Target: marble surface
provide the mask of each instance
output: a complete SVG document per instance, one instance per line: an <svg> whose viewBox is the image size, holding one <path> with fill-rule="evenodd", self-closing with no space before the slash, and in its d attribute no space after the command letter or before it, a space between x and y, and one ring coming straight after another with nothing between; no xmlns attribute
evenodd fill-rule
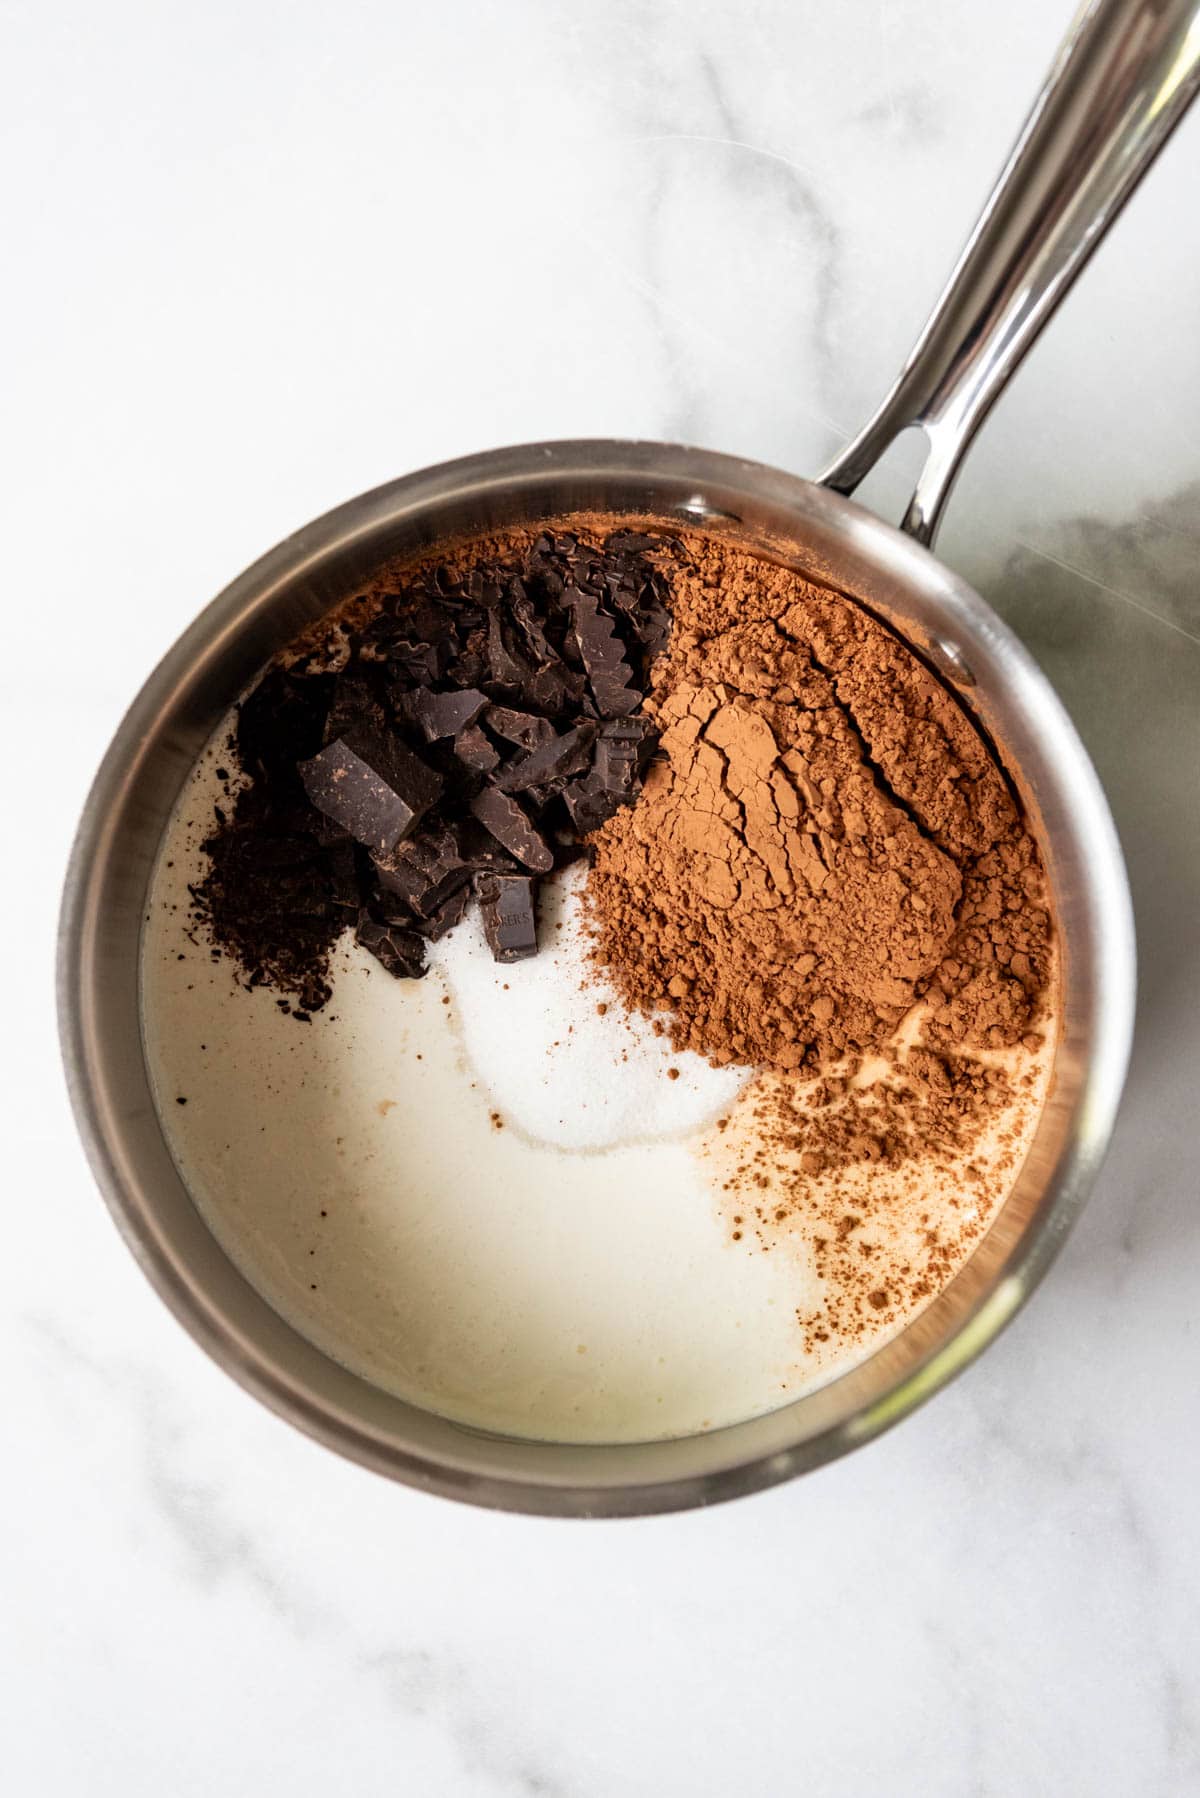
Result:
<svg viewBox="0 0 1200 1798"><path fill-rule="evenodd" d="M1187 121L987 427L953 500L940 551L1012 620L1059 686L1098 762L1128 851L1143 958L1138 1040L1118 1136L1090 1208L1034 1304L986 1358L917 1417L860 1454L790 1487L705 1514L627 1524L544 1523L476 1513L397 1489L329 1456L263 1411L205 1360L146 1287L99 1203L66 1110L50 1003L55 888L92 769L135 686L203 601L274 540L342 498L420 464L504 441L594 433L686 438L811 472L861 422L903 355L1012 138L1069 8L956 0L513 0L512 5L220 0L204 7L13 0L3 10L4 287L7 648L0 671L6 766L4 1129L6 1456L0 1558L4 1789L15 1797L343 1793L623 1798L627 1794L1176 1795L1200 1790L1196 1077L1200 1000L1200 450L1195 401L1200 373L1200 114Z"/></svg>

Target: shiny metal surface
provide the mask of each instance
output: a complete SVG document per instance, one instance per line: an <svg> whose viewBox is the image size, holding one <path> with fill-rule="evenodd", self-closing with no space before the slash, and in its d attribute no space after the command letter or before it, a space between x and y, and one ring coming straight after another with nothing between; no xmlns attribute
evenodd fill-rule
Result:
<svg viewBox="0 0 1200 1798"><path fill-rule="evenodd" d="M1128 889L1112 821L1093 769L1060 702L1026 651L980 598L915 540L931 538L958 460L993 399L1195 90L1195 7L1172 0L1098 0L1068 44L945 296L891 397L821 486L753 463L677 446L615 441L543 444L492 452L407 476L327 514L267 554L214 601L170 651L135 700L100 769L75 844L63 906L59 968L60 1025L73 1104L95 1172L128 1243L159 1292L196 1339L251 1392L325 1444L385 1474L464 1501L549 1514L628 1515L710 1503L784 1480L869 1440L937 1390L994 1338L1041 1278L1081 1206L1111 1132L1129 1050L1134 997L1134 944ZM330 1361L275 1314L227 1260L195 1210L164 1143L149 1088L139 1025L138 952L147 883L163 830L198 753L245 683L297 630L356 589L372 566L446 537L576 511L650 513L700 523L785 559L857 597L925 653L1005 752L1045 851L1060 929L1065 981L1054 1084L1026 1164L995 1223L958 1276L903 1332L860 1367L771 1415L700 1436L628 1446L575 1446L516 1441L466 1429L387 1395ZM933 445L902 534L844 498L899 429L918 419Z"/></svg>
<svg viewBox="0 0 1200 1798"><path fill-rule="evenodd" d="M923 427L929 450L902 528L929 546L963 455L992 405L1200 88L1200 7L1195 0L1089 0L1075 22L942 296L893 387L870 422L821 478L836 491L850 495L896 436L911 425Z"/></svg>

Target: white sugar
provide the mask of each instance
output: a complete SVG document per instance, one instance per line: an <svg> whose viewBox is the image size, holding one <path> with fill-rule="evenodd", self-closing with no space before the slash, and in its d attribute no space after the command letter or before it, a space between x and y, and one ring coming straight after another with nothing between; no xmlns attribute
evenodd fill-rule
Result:
<svg viewBox="0 0 1200 1798"><path fill-rule="evenodd" d="M578 1151L688 1136L714 1122L734 1101L747 1078L746 1069L717 1069L690 1052L676 1052L645 1018L630 1014L589 962L580 903L583 871L577 866L542 887L539 911L539 955L505 967L493 962L476 912L432 950L430 959L448 984L469 1062L508 1124L541 1143Z"/></svg>

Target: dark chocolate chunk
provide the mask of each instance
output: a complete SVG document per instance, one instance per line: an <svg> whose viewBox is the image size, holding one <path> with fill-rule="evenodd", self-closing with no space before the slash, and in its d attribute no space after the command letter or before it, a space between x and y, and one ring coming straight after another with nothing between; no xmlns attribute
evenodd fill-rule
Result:
<svg viewBox="0 0 1200 1798"><path fill-rule="evenodd" d="M535 955L537 948L536 920L534 898L534 883L528 876L484 874L477 876L476 888L480 901L484 931L495 962L510 963Z"/></svg>
<svg viewBox="0 0 1200 1798"><path fill-rule="evenodd" d="M543 624L537 617L532 600L526 590L523 588L512 596L510 603L512 616L527 653L538 667L556 663L559 658L547 635Z"/></svg>
<svg viewBox="0 0 1200 1798"><path fill-rule="evenodd" d="M464 915L476 879L488 874L517 879L506 891L530 905L515 954L533 952L532 903L527 871L546 872L590 851L583 839L636 796L656 736L648 720L633 716L669 627L669 556L684 552L668 534L617 530L598 549L562 529L544 531L527 554L453 570L429 567L373 601L371 615L309 635L291 663L270 668L239 709L235 780L215 815L208 875L193 888L193 900L215 943L234 952L250 985L266 983L289 995L294 1015L305 1017L328 1001L329 952L348 922L394 972L422 971L421 940L436 940Z"/></svg>
<svg viewBox="0 0 1200 1798"><path fill-rule="evenodd" d="M612 618L600 610L598 599L576 587L565 590L564 599L573 609L576 636L581 656L600 716L606 718L628 715L641 704L642 695L632 684L633 672Z"/></svg>
<svg viewBox="0 0 1200 1798"><path fill-rule="evenodd" d="M618 811L622 802L597 780L593 772L563 789L562 799L575 830L582 836L596 830Z"/></svg>
<svg viewBox="0 0 1200 1798"><path fill-rule="evenodd" d="M495 785L503 792L518 792L542 786L577 774L590 766L592 745L596 735L597 725L585 720L560 736L551 736L517 761L505 767L495 777Z"/></svg>
<svg viewBox="0 0 1200 1798"><path fill-rule="evenodd" d="M472 814L519 862L539 873L548 872L553 866L553 854L545 840L538 832L517 800L493 787L486 787L470 802Z"/></svg>
<svg viewBox="0 0 1200 1798"><path fill-rule="evenodd" d="M442 778L396 739L360 724L351 727L318 754L298 765L301 778L311 802L352 836L377 853L386 854L410 834L442 791Z"/></svg>
<svg viewBox="0 0 1200 1798"><path fill-rule="evenodd" d="M430 643L406 635L389 643L386 657L389 669L393 676L417 685L423 685L441 680L445 674L452 658L453 646L448 640Z"/></svg>
<svg viewBox="0 0 1200 1798"><path fill-rule="evenodd" d="M372 856L380 886L418 915L431 915L459 887L466 884L472 870L462 853L457 832L449 826L423 832L416 838L400 845L388 856Z"/></svg>
<svg viewBox="0 0 1200 1798"><path fill-rule="evenodd" d="M491 703L483 715L483 721L494 734L528 751L553 739L555 732L552 724L547 718Z"/></svg>
<svg viewBox="0 0 1200 1798"><path fill-rule="evenodd" d="M647 669L666 644L670 631L670 616L664 601L665 583L660 576L653 574L646 578L628 572L605 578L609 604L615 610L619 610L642 652L642 665Z"/></svg>
<svg viewBox="0 0 1200 1798"><path fill-rule="evenodd" d="M489 703L486 695L477 689L469 687L455 691L436 691L418 688L405 696L404 711L428 742L454 736L474 725Z"/></svg>
<svg viewBox="0 0 1200 1798"><path fill-rule="evenodd" d="M646 718L621 718L604 721L599 730L595 747L595 767L597 775L605 785L627 797L633 796L642 766L657 739L657 734Z"/></svg>
<svg viewBox="0 0 1200 1798"><path fill-rule="evenodd" d="M366 909L377 922L411 931L417 931L421 922L403 900L380 885L367 895L368 901Z"/></svg>
<svg viewBox="0 0 1200 1798"><path fill-rule="evenodd" d="M498 842L492 835L472 818L467 818L457 829L464 863L474 872L519 872L519 864Z"/></svg>
<svg viewBox="0 0 1200 1798"><path fill-rule="evenodd" d="M429 914L419 919L416 926L421 936L429 941L438 941L462 919L470 902L472 890L469 881L462 885Z"/></svg>
<svg viewBox="0 0 1200 1798"><path fill-rule="evenodd" d="M489 612L487 631L487 651L491 683L500 688L518 693L523 691L534 673L533 665L519 653L506 632L499 608Z"/></svg>
<svg viewBox="0 0 1200 1798"><path fill-rule="evenodd" d="M424 941L414 931L378 922L367 913L362 913L356 931L356 940L373 955L388 972L397 978L421 978L426 972Z"/></svg>
<svg viewBox="0 0 1200 1798"><path fill-rule="evenodd" d="M575 828L582 834L595 830L624 805L632 802L640 788L641 769L658 736L645 718L623 718L605 721L599 728L594 747L592 770L563 789L562 797Z"/></svg>
<svg viewBox="0 0 1200 1798"><path fill-rule="evenodd" d="M451 663L447 671L447 679L457 687L476 687L489 678L489 668L486 631L482 628L474 628L467 631L461 650Z"/></svg>
<svg viewBox="0 0 1200 1798"><path fill-rule="evenodd" d="M474 774L488 774L500 765L500 755L479 725L472 725L457 735L453 745L454 755L466 770Z"/></svg>

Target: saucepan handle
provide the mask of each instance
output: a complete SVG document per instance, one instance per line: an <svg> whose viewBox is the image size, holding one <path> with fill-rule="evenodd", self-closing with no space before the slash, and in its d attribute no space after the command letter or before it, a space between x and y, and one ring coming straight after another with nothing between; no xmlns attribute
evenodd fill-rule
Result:
<svg viewBox="0 0 1200 1798"><path fill-rule="evenodd" d="M900 431L917 424L926 434L929 451L901 528L925 545L931 542L962 457L995 400L1200 88L1200 0L1090 0L1082 7L952 276L897 381L872 420L820 478L830 489L850 495ZM1198 213L1180 223L1196 230Z"/></svg>

